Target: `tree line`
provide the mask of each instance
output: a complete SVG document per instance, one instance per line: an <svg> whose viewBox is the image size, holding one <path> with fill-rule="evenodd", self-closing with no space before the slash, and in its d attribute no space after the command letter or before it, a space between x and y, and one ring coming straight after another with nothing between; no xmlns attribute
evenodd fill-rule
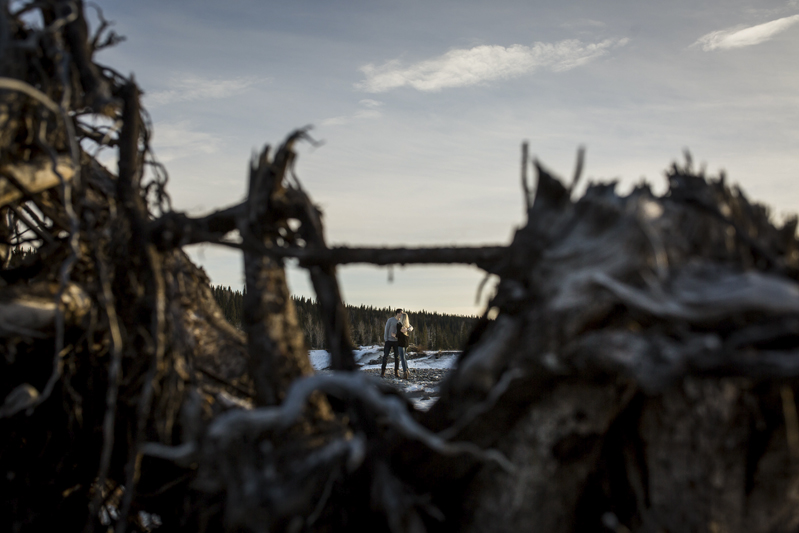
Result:
<svg viewBox="0 0 799 533"><path fill-rule="evenodd" d="M435 313L423 311L408 311L410 322L414 329L411 333L410 342L418 351L460 349L464 346L472 327L476 321L475 317ZM364 305L357 306L345 305L349 320L351 338L356 345L369 345L382 344L385 324L388 318L394 314L394 309L387 307L378 308ZM292 296L300 324L304 333L306 344L313 349L326 349L319 305L315 300L303 297ZM231 324L239 328L242 324L243 300L244 292L221 286L212 286L213 294L225 317Z"/></svg>

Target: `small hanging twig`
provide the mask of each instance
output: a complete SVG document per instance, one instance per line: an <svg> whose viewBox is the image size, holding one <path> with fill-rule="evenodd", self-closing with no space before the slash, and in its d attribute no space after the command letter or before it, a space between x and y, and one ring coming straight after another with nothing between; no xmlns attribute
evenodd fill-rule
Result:
<svg viewBox="0 0 799 533"><path fill-rule="evenodd" d="M524 141L522 144L521 178L522 187L524 194L526 209L528 212L531 208L530 188L528 184L527 173L529 162L529 149L528 142Z"/></svg>
<svg viewBox="0 0 799 533"><path fill-rule="evenodd" d="M573 193L577 186L582 176L584 165L585 147L583 146L578 147L577 158L575 169L573 177L571 184L569 188L569 196Z"/></svg>
<svg viewBox="0 0 799 533"><path fill-rule="evenodd" d="M491 275L488 271L485 275L479 284L477 289L475 301L475 305L479 305L480 300L481 298L482 292Z"/></svg>

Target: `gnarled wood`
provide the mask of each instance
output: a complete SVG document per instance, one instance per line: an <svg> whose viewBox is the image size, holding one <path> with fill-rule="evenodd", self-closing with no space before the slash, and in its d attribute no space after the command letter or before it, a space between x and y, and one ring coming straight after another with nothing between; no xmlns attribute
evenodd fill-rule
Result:
<svg viewBox="0 0 799 533"><path fill-rule="evenodd" d="M266 149L252 162L247 198L239 204L196 219L171 210L159 166L148 183L141 166L152 158L135 82L93 63L91 53L114 36L89 38L81 2L57 1L29 4L49 26L39 31L0 5L0 117L7 126L0 134L0 252L0 367L0 529L14 531L146 531L145 517L157 515L163 531L623 531L796 531L799 430L795 397L799 366L799 254L795 218L778 227L739 190L676 164L668 173L669 191L657 197L644 185L621 197L612 185L592 184L581 198L571 199L582 170L582 151L569 186L534 161L538 183L531 198L525 147L522 176L528 219L508 246L408 248L327 247L321 214L296 179L286 179L306 130L293 132L271 157ZM355 372L335 266L359 262L378 264L472 263L500 278L494 296L429 413L414 412L411 402L387 383ZM211 295L208 278L177 248L196 242L219 242L243 250L246 282L244 332L226 324ZM335 370L314 376L286 284L283 260L292 256L309 270L322 310ZM90 143L120 150L116 176L86 153L59 155ZM121 129L102 133L72 123L90 110L119 122ZM55 158L67 186L61 195L48 162ZM224 240L236 230L241 241Z"/></svg>
<svg viewBox="0 0 799 533"><path fill-rule="evenodd" d="M54 170L51 159L44 157L40 157L28 162L17 162L0 166L0 206L5 206L22 198L27 194L35 194L59 186L62 182L71 180L75 172L74 166L69 156L62 155L57 158Z"/></svg>

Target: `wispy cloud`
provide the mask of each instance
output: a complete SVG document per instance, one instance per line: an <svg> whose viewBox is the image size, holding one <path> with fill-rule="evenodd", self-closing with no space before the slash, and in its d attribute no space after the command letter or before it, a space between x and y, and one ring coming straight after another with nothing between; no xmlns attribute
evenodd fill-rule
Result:
<svg viewBox="0 0 799 533"><path fill-rule="evenodd" d="M750 27L738 26L722 30L711 32L699 38L692 46L701 46L704 51L738 48L759 44L768 40L799 22L799 15L793 15Z"/></svg>
<svg viewBox="0 0 799 533"><path fill-rule="evenodd" d="M373 99L363 99L358 102L363 106L371 109L381 107L384 103Z"/></svg>
<svg viewBox="0 0 799 533"><path fill-rule="evenodd" d="M421 91L435 92L446 88L467 86L493 80L514 78L542 68L549 68L554 71L565 71L584 64L605 54L612 49L624 45L629 41L625 39L609 39L596 43L584 43L578 40L566 40L555 43L535 43L531 46L517 44L506 47L495 45L483 45L468 49L455 49L435 58L404 66L397 60L390 61L381 66L369 64L360 68L367 78L356 84L356 88L367 92L378 93L405 86L409 86Z"/></svg>
<svg viewBox="0 0 799 533"><path fill-rule="evenodd" d="M153 143L156 153L161 161L165 162L194 155L215 153L219 147L221 140L211 134L197 130L190 121L155 123Z"/></svg>
<svg viewBox="0 0 799 533"><path fill-rule="evenodd" d="M191 101L226 98L237 95L258 84L268 83L271 79L247 76L224 79L205 78L193 75L186 75L170 79L165 90L155 91L147 95L148 102L158 105L184 101Z"/></svg>
<svg viewBox="0 0 799 533"><path fill-rule="evenodd" d="M362 108L350 115L346 115L328 118L321 122L321 126L328 126L343 125L351 123L356 120L363 119L376 119L382 117L382 112L377 109L383 106L383 102L371 99L364 99L359 102Z"/></svg>

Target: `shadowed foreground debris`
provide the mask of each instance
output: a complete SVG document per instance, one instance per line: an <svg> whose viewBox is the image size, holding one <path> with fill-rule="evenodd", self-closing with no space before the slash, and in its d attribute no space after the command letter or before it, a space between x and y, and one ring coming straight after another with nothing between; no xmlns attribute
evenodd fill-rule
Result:
<svg viewBox="0 0 799 533"><path fill-rule="evenodd" d="M170 209L165 173L149 149L151 129L134 81L92 61L95 51L120 40L101 19L98 36L88 35L82 2L50 1L0 8L0 351L0 491L0 529L7 531L309 531L710 531L743 532L795 531L799 524L799 422L794 398L799 372L799 254L795 218L777 228L764 207L749 202L741 190L694 172L689 161L668 171L669 190L659 198L643 185L622 198L610 184L590 185L580 199L571 200L583 161L568 187L537 164L535 195L528 193L526 149L522 166L528 218L509 246L450 248L327 248L321 214L292 172L295 143L308 139L306 130L295 131L275 151L266 146L252 162L245 201L196 219ZM441 386L441 399L424 413L388 383L356 370L335 266L350 263L473 263L500 279L485 315L478 322L457 366ZM242 249L248 286L244 335L226 323L214 301L207 278L179 249L201 241ZM333 371L314 375L285 281L284 259L292 256L308 269L324 314ZM100 150L117 150L119 167L111 173L95 160ZM33 30L21 17L39 11L46 28Z"/></svg>

